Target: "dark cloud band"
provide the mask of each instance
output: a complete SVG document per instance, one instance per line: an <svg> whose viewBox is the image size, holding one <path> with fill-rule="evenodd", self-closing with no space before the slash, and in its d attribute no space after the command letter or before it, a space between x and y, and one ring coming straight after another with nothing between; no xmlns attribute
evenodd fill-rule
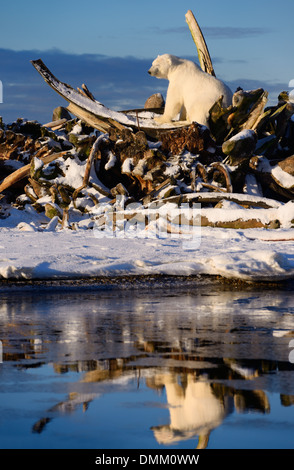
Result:
<svg viewBox="0 0 294 470"><path fill-rule="evenodd" d="M115 110L129 109L143 107L146 100L151 94L159 92L164 95L168 84L165 80L154 80L147 72L153 59L142 59L134 57L117 58L96 54L70 54L55 49L48 51L14 51L0 48L0 77L3 87L3 103L0 103L0 113L5 123L13 121L20 117L45 122L51 121L53 109L58 106L67 106L66 102L53 91L43 80L32 66L29 60L41 58L57 78L75 87L81 87L82 83L85 83L98 101ZM227 83L234 92L239 85L245 89L254 89L260 87L267 89L275 100L281 90L287 88L287 84L273 83L263 83L258 80L239 79ZM218 58L213 58L213 62L217 64Z"/></svg>

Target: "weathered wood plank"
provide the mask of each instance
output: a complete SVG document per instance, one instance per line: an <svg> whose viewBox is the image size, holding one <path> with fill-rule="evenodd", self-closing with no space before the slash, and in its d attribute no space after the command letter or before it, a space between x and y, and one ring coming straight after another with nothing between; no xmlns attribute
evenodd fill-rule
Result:
<svg viewBox="0 0 294 470"><path fill-rule="evenodd" d="M2 192L10 187L22 179L28 176L30 172L31 164L29 164L15 171L4 179L0 185L0 192ZM59 158L64 156L67 152L68 151L65 151L54 154L48 155L44 157L40 157L40 161L41 159L45 165Z"/></svg>

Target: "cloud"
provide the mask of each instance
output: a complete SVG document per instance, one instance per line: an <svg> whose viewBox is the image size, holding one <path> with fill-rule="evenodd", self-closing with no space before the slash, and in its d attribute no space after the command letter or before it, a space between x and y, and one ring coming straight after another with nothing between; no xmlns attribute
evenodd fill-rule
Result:
<svg viewBox="0 0 294 470"><path fill-rule="evenodd" d="M240 39L259 36L270 33L272 31L268 28L256 27L234 27L229 26L225 27L203 27L203 34L208 37L215 39Z"/></svg>
<svg viewBox="0 0 294 470"><path fill-rule="evenodd" d="M214 27L214 26L201 27L204 36L213 39L240 39L259 36L267 34L273 31L269 28L261 27L234 27L230 26ZM181 26L183 27L174 27L166 28L154 27L150 28L153 33L160 34L187 34L187 27Z"/></svg>
<svg viewBox="0 0 294 470"><path fill-rule="evenodd" d="M148 73L152 59L140 59L132 57L118 58L95 54L69 54L56 49L41 52L37 50L25 51L14 51L0 48L0 79L3 84L3 102L0 106L0 116L3 116L4 122L9 122L20 117L37 120L42 122L51 120L53 109L58 106L66 106L67 102L57 95L44 81L31 64L29 60L41 58L47 66L58 79L69 84L75 88L80 87L84 82L96 98L107 106L115 109L143 107L146 100L151 94L163 90L164 86L153 78Z"/></svg>
<svg viewBox="0 0 294 470"><path fill-rule="evenodd" d="M29 60L41 58L47 66L58 79L76 88L85 83L98 101L113 109L120 110L125 109L142 108L146 100L151 94L159 92L165 95L168 84L167 80L156 80L147 73L153 58L143 59L132 57L117 58L98 54L70 54L55 49L41 52L37 50L25 51L14 51L0 48L0 79L3 85L3 103L0 103L0 114L6 124L20 117L36 120L42 123L51 121L53 109L58 106L67 106L67 102L62 98L47 85L31 64ZM269 91L275 103L277 95L285 88L285 84L277 83L263 83L259 80L252 80L240 79L229 82L230 87L234 92L239 85L248 90L262 87ZM217 61L216 57L213 62Z"/></svg>

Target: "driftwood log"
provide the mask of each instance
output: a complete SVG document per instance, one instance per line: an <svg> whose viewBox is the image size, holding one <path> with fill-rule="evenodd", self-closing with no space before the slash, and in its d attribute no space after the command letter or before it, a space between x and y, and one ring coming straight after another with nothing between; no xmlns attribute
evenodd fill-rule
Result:
<svg viewBox="0 0 294 470"><path fill-rule="evenodd" d="M26 165L12 173L3 180L0 185L0 192L2 192L15 184L19 181L29 176L31 169L31 163L27 165ZM54 153L56 154L47 155L43 157L40 157L40 160L45 164L52 162L57 159L62 157L69 152L63 151L65 152Z"/></svg>
<svg viewBox="0 0 294 470"><path fill-rule="evenodd" d="M87 162L83 179L83 183L81 187L77 188L73 194L73 200L74 202L77 197L77 196L82 190L88 186L90 175L91 170L93 165L94 159L98 157L98 153L100 152L100 146L103 139L103 136L99 136L94 143L92 147L91 151L87 160Z"/></svg>
<svg viewBox="0 0 294 470"><path fill-rule="evenodd" d="M272 192L281 198L286 201L294 199L294 155L274 165L271 165L269 160L263 156L255 156L250 159L249 166L259 182L264 189L270 188Z"/></svg>

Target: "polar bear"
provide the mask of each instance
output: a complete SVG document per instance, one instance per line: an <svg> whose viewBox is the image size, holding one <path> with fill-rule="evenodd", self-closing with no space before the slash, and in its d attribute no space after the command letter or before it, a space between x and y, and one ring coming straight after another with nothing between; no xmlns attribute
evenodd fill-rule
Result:
<svg viewBox="0 0 294 470"><path fill-rule="evenodd" d="M195 122L209 127L209 110L218 99L223 95L223 106L228 108L232 103L232 91L222 81L209 74L202 71L198 65L191 61L168 54L164 54L158 56L153 62L151 67L148 72L152 76L169 80L169 84L167 92L165 109L163 115L154 119L159 123L167 123L172 121L180 112L180 120L185 120L189 122Z"/></svg>

